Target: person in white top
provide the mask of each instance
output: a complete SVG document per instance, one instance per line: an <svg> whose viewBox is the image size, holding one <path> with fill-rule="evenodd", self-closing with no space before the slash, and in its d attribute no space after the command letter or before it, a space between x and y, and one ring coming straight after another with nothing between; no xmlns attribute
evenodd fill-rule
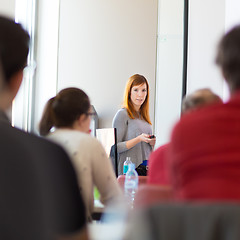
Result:
<svg viewBox="0 0 240 240"><path fill-rule="evenodd" d="M54 97L48 100L39 126L40 134L55 142L56 142L63 146L71 158L78 178L79 187L87 209L87 216L90 221L93 210L94 202L94 186L96 186L100 193L100 200L104 205L116 199L121 195L121 191L118 185L110 160L109 160L103 147L100 142L89 134L90 130L89 130L92 112L89 98L85 92L77 88L67 88L62 90ZM55 131L49 131L55 126Z"/></svg>

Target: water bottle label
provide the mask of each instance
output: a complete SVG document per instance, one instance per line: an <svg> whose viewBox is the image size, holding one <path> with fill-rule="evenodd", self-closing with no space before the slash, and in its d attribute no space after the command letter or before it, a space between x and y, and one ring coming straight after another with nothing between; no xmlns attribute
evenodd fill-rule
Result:
<svg viewBox="0 0 240 240"><path fill-rule="evenodd" d="M137 188L137 184L136 181L128 181L126 182L125 183L125 189L133 189Z"/></svg>
<svg viewBox="0 0 240 240"><path fill-rule="evenodd" d="M128 169L128 165L124 165L123 172L125 175L127 173Z"/></svg>

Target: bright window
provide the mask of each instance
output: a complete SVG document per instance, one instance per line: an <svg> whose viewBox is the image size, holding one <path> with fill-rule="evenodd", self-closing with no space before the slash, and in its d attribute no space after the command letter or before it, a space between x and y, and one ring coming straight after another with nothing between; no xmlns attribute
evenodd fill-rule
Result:
<svg viewBox="0 0 240 240"><path fill-rule="evenodd" d="M34 82L35 74L34 74L36 66L35 55L35 40L36 12L36 0L16 0L16 6L15 21L22 24L24 28L28 31L31 39L30 42L30 49L29 53L27 66L24 70L24 76L22 84L20 89L16 97L13 102L12 107L12 125L22 129L26 131L33 131L32 117L34 97Z"/></svg>

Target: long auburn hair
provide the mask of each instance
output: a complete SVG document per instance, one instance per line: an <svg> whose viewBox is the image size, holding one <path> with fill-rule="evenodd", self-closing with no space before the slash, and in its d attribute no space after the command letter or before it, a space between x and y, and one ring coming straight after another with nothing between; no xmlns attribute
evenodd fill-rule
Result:
<svg viewBox="0 0 240 240"><path fill-rule="evenodd" d="M131 119L139 118L139 116L136 110L135 109L133 104L131 100L131 93L132 87L141 85L145 83L147 87L147 95L145 100L143 104L141 105L140 110L140 117L150 124L152 124L150 120L149 111L149 86L148 82L144 76L137 74L135 74L129 78L126 84L124 95L124 98L123 107L126 108L128 114Z"/></svg>

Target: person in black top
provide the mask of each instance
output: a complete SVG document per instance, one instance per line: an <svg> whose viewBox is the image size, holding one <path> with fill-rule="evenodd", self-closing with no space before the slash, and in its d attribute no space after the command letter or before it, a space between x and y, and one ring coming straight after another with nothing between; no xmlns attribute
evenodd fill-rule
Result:
<svg viewBox="0 0 240 240"><path fill-rule="evenodd" d="M66 239L88 239L86 227L86 219L85 208L78 187L75 173L68 157L62 148L44 139L12 127L5 113L17 93L22 81L24 67L26 66L28 51L29 36L25 30L11 19L0 16L0 239L6 239L10 240L21 239L28 240Z"/></svg>

